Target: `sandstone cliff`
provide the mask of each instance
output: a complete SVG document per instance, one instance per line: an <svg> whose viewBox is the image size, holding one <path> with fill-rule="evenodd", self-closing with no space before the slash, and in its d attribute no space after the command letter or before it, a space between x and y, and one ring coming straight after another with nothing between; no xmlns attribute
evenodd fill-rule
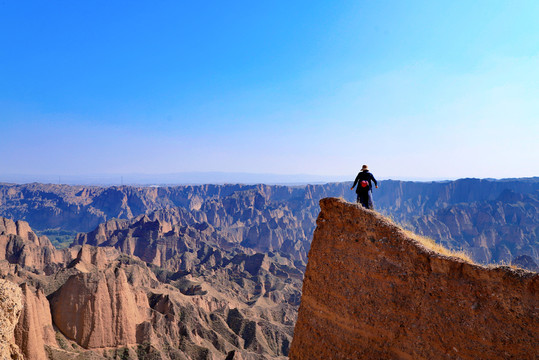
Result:
<svg viewBox="0 0 539 360"><path fill-rule="evenodd" d="M54 323L63 334L85 348L98 348L127 346L136 344L136 325L144 321L144 315L139 310L138 302L147 303L146 295L142 290L136 291L128 284L124 270L120 267L115 269L109 268L101 272L80 273L69 278L67 282L53 295L51 306Z"/></svg>
<svg viewBox="0 0 539 360"><path fill-rule="evenodd" d="M536 359L539 334L539 316L537 312L539 281L538 273L504 267L482 267L455 257L441 255L406 235L404 231L376 213L335 198L320 200L321 210L317 222L304 281L302 298L290 354L290 360L310 359Z"/></svg>
<svg viewBox="0 0 539 360"><path fill-rule="evenodd" d="M23 358L14 340L14 330L17 324L23 305L21 290L14 284L6 280L0 279L0 359L23 359Z"/></svg>

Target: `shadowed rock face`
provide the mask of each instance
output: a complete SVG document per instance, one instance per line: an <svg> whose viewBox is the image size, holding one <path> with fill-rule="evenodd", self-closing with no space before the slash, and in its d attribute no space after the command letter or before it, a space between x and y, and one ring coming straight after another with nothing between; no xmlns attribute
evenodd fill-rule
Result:
<svg viewBox="0 0 539 360"><path fill-rule="evenodd" d="M480 359L534 359L537 355L537 340L539 336L539 318L537 312L537 295L539 288L539 274L507 267L488 268L468 263L458 258L443 256L428 249L416 241L406 236L402 230L378 214L335 198L320 200L321 210L317 222L304 281L302 298L289 359Z"/></svg>
<svg viewBox="0 0 539 360"><path fill-rule="evenodd" d="M539 272L539 266L535 263L531 257L524 255L522 255L513 260L513 265L526 269L528 269L532 271Z"/></svg>
<svg viewBox="0 0 539 360"><path fill-rule="evenodd" d="M537 245L537 240L539 236L539 198L532 194L519 194L505 189L496 200L453 205L432 211L411 221L411 225L417 232L439 240L448 248L463 248L477 261L483 263L497 262L512 263L518 253L538 260L539 256Z"/></svg>

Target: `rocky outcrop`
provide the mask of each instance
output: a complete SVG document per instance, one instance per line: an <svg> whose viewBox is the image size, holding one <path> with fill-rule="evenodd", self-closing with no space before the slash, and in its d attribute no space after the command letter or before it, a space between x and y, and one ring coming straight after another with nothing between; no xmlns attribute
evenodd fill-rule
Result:
<svg viewBox="0 0 539 360"><path fill-rule="evenodd" d="M51 306L54 323L64 335L85 348L97 348L126 346L136 344L136 326L144 319L144 314L140 314L137 300L148 302L144 292L136 291L128 285L125 273L122 268L110 269L100 272L80 273L69 278L65 284L52 296Z"/></svg>
<svg viewBox="0 0 539 360"><path fill-rule="evenodd" d="M21 291L18 286L6 280L0 279L0 359L23 359L18 347L15 343L14 338L14 330L17 324L23 305L22 296Z"/></svg>
<svg viewBox="0 0 539 360"><path fill-rule="evenodd" d="M24 282L21 286L23 297L23 304L24 304L20 318L15 330L15 336L17 344L24 354L25 359L30 360L47 360L48 357L45 351L45 345L58 347L52 323L49 302L41 289L35 289Z"/></svg>
<svg viewBox="0 0 539 360"><path fill-rule="evenodd" d="M52 272L58 268L58 264L65 262L65 254L56 250L49 240L46 236L39 236L32 230L27 222L23 221L14 221L10 219L0 217L0 260L4 260L38 271Z"/></svg>
<svg viewBox="0 0 539 360"><path fill-rule="evenodd" d="M537 295L539 288L539 274L507 267L483 267L452 256L441 255L418 241L409 237L403 230L379 214L335 198L320 200L321 209L309 256L303 287L302 299L290 353L290 359L479 359L536 359L539 334L539 317L537 313Z"/></svg>
<svg viewBox="0 0 539 360"><path fill-rule="evenodd" d="M46 238L39 238L30 227L28 223L24 221L14 221L10 219L4 218L0 218L0 234L7 235L16 235L22 238L24 241L33 243L37 245L41 245L45 246L49 245Z"/></svg>

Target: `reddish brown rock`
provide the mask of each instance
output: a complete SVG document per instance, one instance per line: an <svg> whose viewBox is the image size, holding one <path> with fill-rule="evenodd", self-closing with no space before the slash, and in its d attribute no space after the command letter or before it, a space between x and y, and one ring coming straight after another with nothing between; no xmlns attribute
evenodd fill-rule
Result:
<svg viewBox="0 0 539 360"><path fill-rule="evenodd" d="M107 247L97 247L86 245L81 246L76 246L68 249L74 252L78 249L77 256L76 254L74 261L69 265L82 272L89 272L97 269L104 270L110 263L118 258L121 254L115 248Z"/></svg>
<svg viewBox="0 0 539 360"><path fill-rule="evenodd" d="M65 262L67 253L59 251L57 251L46 236L39 237L35 233L25 221L14 221L10 219L0 217L0 260L6 260L11 263L15 263L19 265L39 271L52 272L58 267L57 265Z"/></svg>
<svg viewBox="0 0 539 360"><path fill-rule="evenodd" d="M539 277L537 273L505 267L488 268L469 263L458 258L440 255L407 236L402 230L377 213L335 198L320 200L321 209L309 256L298 319L290 352L290 359L531 359L537 359L537 341L539 337L538 299Z"/></svg>
<svg viewBox="0 0 539 360"><path fill-rule="evenodd" d="M20 237L26 242L32 243L38 246L42 246L47 247L52 245L46 236L39 237L31 228L29 224L25 221L14 221L10 219L6 218L0 217L0 234L5 235L15 235Z"/></svg>
<svg viewBox="0 0 539 360"><path fill-rule="evenodd" d="M20 318L15 330L15 336L16 342L27 360L48 360L45 350L45 344L52 346L58 347L56 340L51 318L49 303L44 293L41 289L35 290L25 283L21 285L24 307Z"/></svg>
<svg viewBox="0 0 539 360"><path fill-rule="evenodd" d="M137 324L143 321L137 305L137 295L127 282L125 273L121 268L114 270L110 268L100 272L81 273L71 276L67 281L54 295L51 301L52 316L54 323L65 336L86 348L98 348L124 346L136 344L136 330Z"/></svg>

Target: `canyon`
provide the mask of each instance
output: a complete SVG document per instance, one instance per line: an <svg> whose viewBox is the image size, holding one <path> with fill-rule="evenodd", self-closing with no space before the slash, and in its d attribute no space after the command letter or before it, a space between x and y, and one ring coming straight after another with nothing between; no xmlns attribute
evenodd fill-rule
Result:
<svg viewBox="0 0 539 360"><path fill-rule="evenodd" d="M215 359L234 354L234 359L285 359L291 341L300 298L302 271L294 266L293 262L274 253L257 253L240 245L220 242L224 238L209 227L172 225L162 220L151 220L144 215L122 224L108 225L119 231L106 233L107 240L98 246L73 244L70 248L57 250L45 238L37 236L24 221L0 220L1 277L13 283L20 284L24 306L15 331L15 340L26 359L90 358L95 359L121 358L200 359ZM122 245L112 242L113 233L125 237ZM139 246L148 250L138 253ZM88 234L79 238L90 239Z"/></svg>
<svg viewBox="0 0 539 360"><path fill-rule="evenodd" d="M302 294L303 276L312 259L311 240L316 238L321 219L319 201L330 196L355 201L350 182L318 185L292 186L247 185L211 185L156 187L102 187L35 184L0 184L0 265L0 277L20 286L23 306L14 334L15 342L27 359L106 359L117 358L150 359L284 359L289 355ZM386 180L374 195L377 210L405 228L433 238L451 249L463 249L478 263L505 262L536 271L538 260L538 208L539 178L492 180L465 179L447 182L418 183ZM71 235L68 245L42 235L56 232Z"/></svg>
<svg viewBox="0 0 539 360"><path fill-rule="evenodd" d="M195 220L205 220L213 226L243 237L247 240L273 232L264 225L272 223L273 213L265 213L256 220L249 219L248 210L241 210L244 197L256 197L259 204L284 214L280 218L290 221L281 236L287 234L286 249L294 248L297 256L306 257L319 210L318 201L326 197L341 197L352 202L356 195L349 189L352 183L334 183L315 185L293 186L232 184L228 185L169 186L157 187L121 186L106 187L42 184L0 184L0 216L28 222L38 233L47 234L54 231L72 233L70 243L77 233L94 231L100 224L112 219L132 219L137 216L163 210L180 212ZM534 270L539 262L539 178L497 180L485 179L464 179L440 182L419 182L386 180L380 182L380 188L374 191L376 210L392 218L404 227L419 234L431 237L449 248L465 250L478 263L514 263ZM248 219L249 225L243 224L240 215ZM250 237L245 234L247 230L251 231Z"/></svg>

